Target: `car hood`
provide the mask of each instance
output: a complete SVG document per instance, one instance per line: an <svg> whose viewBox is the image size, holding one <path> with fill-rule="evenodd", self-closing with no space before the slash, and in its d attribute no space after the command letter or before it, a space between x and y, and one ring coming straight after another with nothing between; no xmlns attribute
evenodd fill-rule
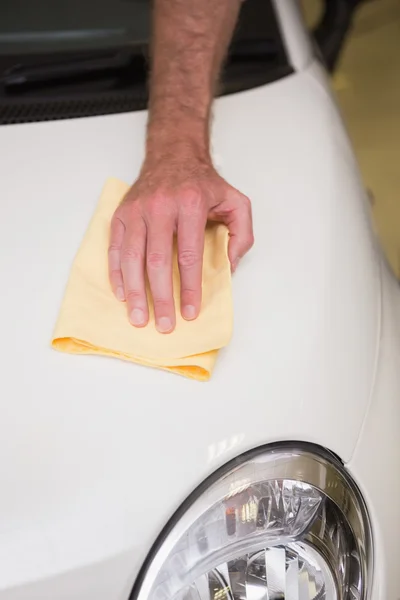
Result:
<svg viewBox="0 0 400 600"><path fill-rule="evenodd" d="M2 491L0 498L0 554L4 558L0 589L128 553L132 579L157 535L180 503L201 481L223 463L253 447L285 439L322 444L348 461L357 440L368 403L375 362L379 311L379 279L362 187L346 134L317 65L272 85L219 99L215 107L213 151L220 173L252 199L256 244L233 279L235 319L231 345L221 353L210 383L199 383L163 372L99 357L62 355L50 349L50 341L72 262L108 175L130 182L137 175L143 155L146 113L6 127L0 137L2 197L1 242L2 380L0 436L0 468Z"/></svg>

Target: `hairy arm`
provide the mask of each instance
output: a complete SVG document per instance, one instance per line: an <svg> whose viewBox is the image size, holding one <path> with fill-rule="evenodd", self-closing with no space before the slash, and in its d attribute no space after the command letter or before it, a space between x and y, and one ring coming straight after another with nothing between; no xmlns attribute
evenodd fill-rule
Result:
<svg viewBox="0 0 400 600"><path fill-rule="evenodd" d="M185 319L196 319L201 309L202 265L205 227L208 219L220 221L227 225L230 233L229 254L233 270L253 242L251 208L250 201L220 177L214 169L210 155L209 134L211 108L221 67L237 21L241 0L154 0L151 83L145 159L139 176L115 214L112 222L109 255L109 268L111 284L117 299L127 302L128 316L133 326L141 327L147 324L149 316L145 282L147 273L152 297L157 328L162 334L174 330L176 317L172 286L172 260L173 236L177 236L181 287L180 310Z"/></svg>
<svg viewBox="0 0 400 600"><path fill-rule="evenodd" d="M199 157L209 158L209 127L211 107L221 67L239 14L240 0L155 0L153 44L152 51L153 55L150 102L150 113L147 148L149 153L156 153L179 141L190 150L198 152Z"/></svg>

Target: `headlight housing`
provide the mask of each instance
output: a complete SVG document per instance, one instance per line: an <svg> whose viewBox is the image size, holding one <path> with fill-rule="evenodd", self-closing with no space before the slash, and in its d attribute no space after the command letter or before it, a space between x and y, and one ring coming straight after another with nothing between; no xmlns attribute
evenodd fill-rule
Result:
<svg viewBox="0 0 400 600"><path fill-rule="evenodd" d="M361 495L339 461L328 453L297 448L286 445L252 452L224 468L201 487L180 510L154 548L133 590L131 600L367 600L372 573L372 544L369 520Z"/></svg>

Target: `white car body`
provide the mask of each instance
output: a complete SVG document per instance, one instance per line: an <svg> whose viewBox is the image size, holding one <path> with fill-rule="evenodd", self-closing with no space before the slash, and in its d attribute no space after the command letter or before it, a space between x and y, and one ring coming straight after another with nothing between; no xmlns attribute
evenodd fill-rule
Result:
<svg viewBox="0 0 400 600"><path fill-rule="evenodd" d="M142 162L146 112L4 127L0 136L2 199L1 239L2 385L0 431L0 600L127 600L138 573L158 535L185 498L216 469L250 449L285 440L322 446L339 456L363 493L372 524L374 560L372 600L398 600L400 592L397 540L400 533L400 435L400 294L397 282L388 269L371 227L368 201L349 141L323 70L316 59L294 0L278 0L276 4L294 73L280 81L216 100L213 139L215 163L224 177L252 199L256 243L233 279L235 315L234 338L221 354L210 383L201 384L170 374L114 360L62 355L50 349L50 340L72 261L108 175L132 182Z"/></svg>

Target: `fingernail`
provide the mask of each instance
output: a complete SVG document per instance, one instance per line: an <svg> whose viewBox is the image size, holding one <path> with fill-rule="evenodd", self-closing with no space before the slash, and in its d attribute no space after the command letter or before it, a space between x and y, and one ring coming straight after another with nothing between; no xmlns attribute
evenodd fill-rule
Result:
<svg viewBox="0 0 400 600"><path fill-rule="evenodd" d="M121 302L125 300L125 296L124 291L122 287L118 287L116 291L116 296L119 301L121 301Z"/></svg>
<svg viewBox="0 0 400 600"><path fill-rule="evenodd" d="M190 320L194 319L196 315L196 310L194 306L192 305L187 305L182 308L182 314L185 319Z"/></svg>
<svg viewBox="0 0 400 600"><path fill-rule="evenodd" d="M131 323L135 326L141 326L145 324L145 319L144 312L140 309L135 308L131 313L130 318Z"/></svg>
<svg viewBox="0 0 400 600"><path fill-rule="evenodd" d="M161 333L167 333L171 331L172 329L172 324L171 320L167 317L161 317L157 322L156 326L157 326L158 331Z"/></svg>

